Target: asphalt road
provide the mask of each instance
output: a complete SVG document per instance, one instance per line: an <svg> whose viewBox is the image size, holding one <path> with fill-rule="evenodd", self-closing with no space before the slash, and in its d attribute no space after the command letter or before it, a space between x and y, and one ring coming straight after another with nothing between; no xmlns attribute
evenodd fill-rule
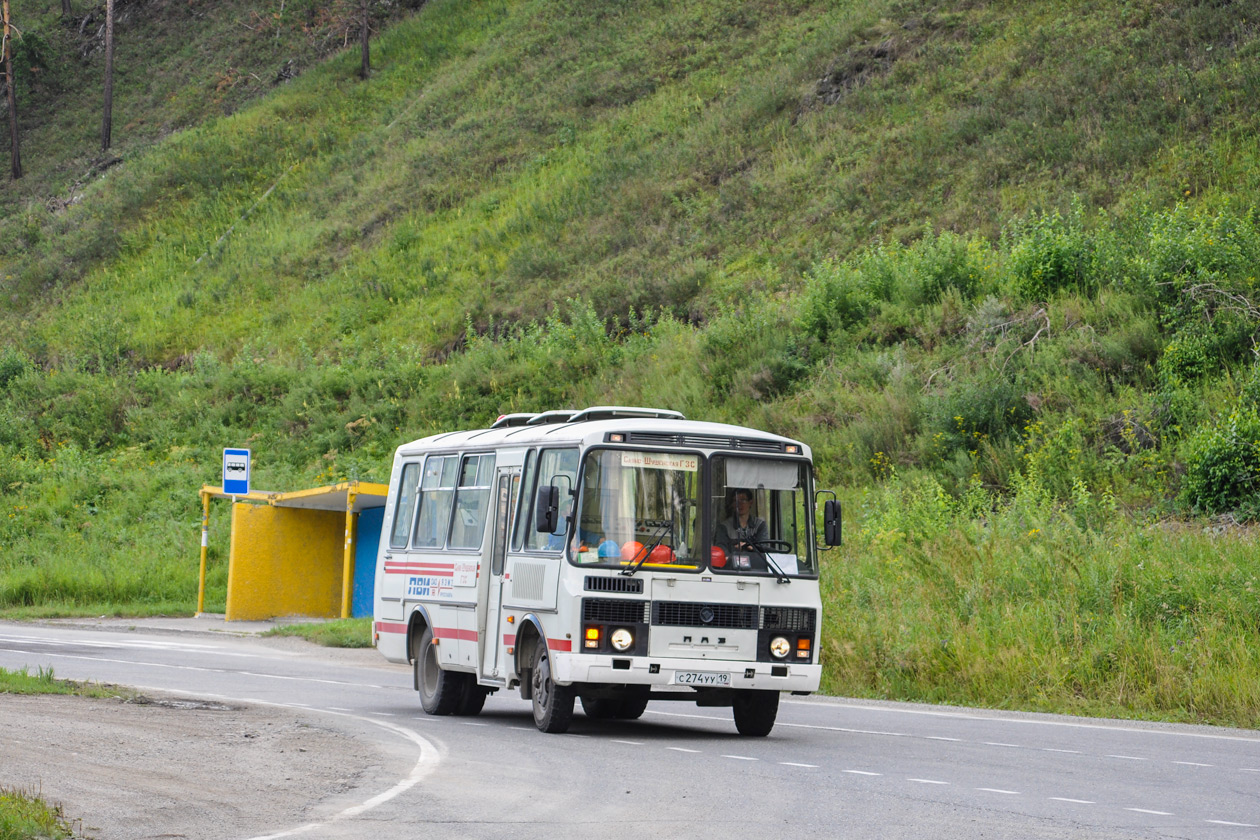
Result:
<svg viewBox="0 0 1260 840"><path fill-rule="evenodd" d="M379 756L353 789L325 797L297 822L273 824L261 813L262 829L251 837L372 838L383 836L500 837L695 837L994 838L1260 838L1260 732L821 698L784 698L775 730L767 739L743 738L736 733L728 710L654 701L640 722L587 721L579 712L568 735L543 735L533 725L528 704L513 693L492 695L479 718L427 717L420 711L408 668L388 664L374 651L331 651L291 640L155 631L112 622L106 629L0 622L0 667L53 667L59 677L116 683L222 702L297 710L338 724L376 748Z"/></svg>

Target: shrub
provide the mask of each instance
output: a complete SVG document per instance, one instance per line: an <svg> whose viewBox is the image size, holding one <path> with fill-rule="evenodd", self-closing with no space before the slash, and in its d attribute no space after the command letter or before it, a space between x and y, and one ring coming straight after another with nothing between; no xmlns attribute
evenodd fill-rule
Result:
<svg viewBox="0 0 1260 840"><path fill-rule="evenodd" d="M1186 463L1186 473L1182 493L1183 501L1197 510L1212 513L1235 511L1247 518L1253 518L1260 514L1260 423L1260 413L1253 408L1238 408L1223 421L1201 429L1191 438Z"/></svg>
<svg viewBox="0 0 1260 840"><path fill-rule="evenodd" d="M1078 204L1066 219L1059 212L1034 214L1009 226L1003 236L1010 244L1009 268L1014 290L1024 300L1046 300L1058 292L1072 288L1086 290L1086 272L1089 253L1089 242L1083 228L1083 212Z"/></svg>

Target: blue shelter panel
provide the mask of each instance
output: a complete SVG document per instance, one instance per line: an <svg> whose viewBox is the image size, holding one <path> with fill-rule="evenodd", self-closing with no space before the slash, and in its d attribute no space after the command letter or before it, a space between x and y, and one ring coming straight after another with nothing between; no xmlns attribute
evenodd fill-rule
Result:
<svg viewBox="0 0 1260 840"><path fill-rule="evenodd" d="M355 565L351 611L352 617L372 616L373 612L375 573L376 563L383 521L384 507L365 509L358 514L355 554Z"/></svg>

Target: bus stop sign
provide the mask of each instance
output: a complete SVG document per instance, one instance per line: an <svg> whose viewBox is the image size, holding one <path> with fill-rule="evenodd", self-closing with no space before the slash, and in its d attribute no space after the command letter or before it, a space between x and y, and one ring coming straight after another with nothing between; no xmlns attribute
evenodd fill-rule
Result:
<svg viewBox="0 0 1260 840"><path fill-rule="evenodd" d="M226 448L223 451L223 469L222 492L227 495L248 495L249 491L250 471L250 450Z"/></svg>

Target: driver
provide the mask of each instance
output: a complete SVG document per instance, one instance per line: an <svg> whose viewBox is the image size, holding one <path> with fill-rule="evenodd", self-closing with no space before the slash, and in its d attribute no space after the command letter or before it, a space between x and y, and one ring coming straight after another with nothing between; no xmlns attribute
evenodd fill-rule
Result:
<svg viewBox="0 0 1260 840"><path fill-rule="evenodd" d="M745 487L734 491L732 515L718 524L715 535L715 541L728 550L735 549L756 548L755 543L768 540L768 529L765 520L752 514L753 492Z"/></svg>

